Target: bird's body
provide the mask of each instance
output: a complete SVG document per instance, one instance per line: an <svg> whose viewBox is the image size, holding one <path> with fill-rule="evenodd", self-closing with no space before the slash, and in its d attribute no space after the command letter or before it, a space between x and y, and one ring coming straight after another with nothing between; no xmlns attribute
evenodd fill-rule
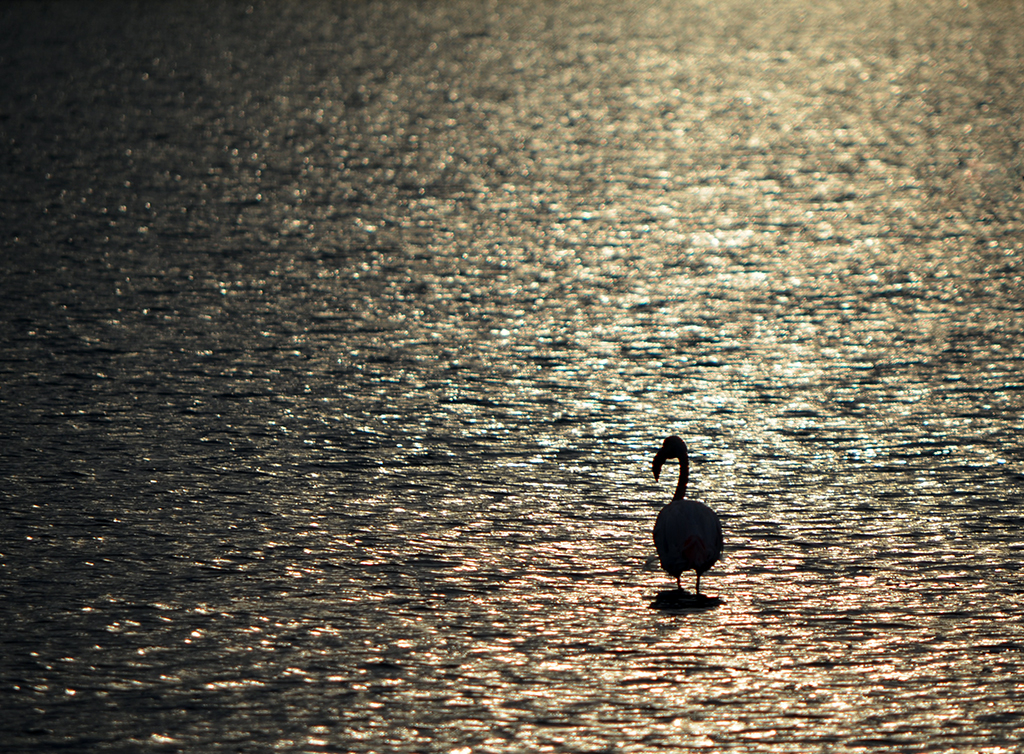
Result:
<svg viewBox="0 0 1024 754"><path fill-rule="evenodd" d="M714 565L721 556L723 548L723 536L719 517L710 507L696 500L686 500L685 495L689 468L686 444L678 437L672 436L667 438L654 460L653 468L655 479L659 477L662 465L666 460L676 458L680 459L680 479L672 501L660 511L654 527L653 537L662 568L671 575L676 577L677 584L681 590L681 574L692 569L697 575L696 591L699 596L700 576Z"/></svg>
<svg viewBox="0 0 1024 754"><path fill-rule="evenodd" d="M719 559L723 546L721 526L717 514L705 504L691 500L675 500L660 511L654 529L654 540L662 568L671 575L675 576L678 584L683 571L695 570L697 574L697 593L699 594L699 576L709 570Z"/></svg>

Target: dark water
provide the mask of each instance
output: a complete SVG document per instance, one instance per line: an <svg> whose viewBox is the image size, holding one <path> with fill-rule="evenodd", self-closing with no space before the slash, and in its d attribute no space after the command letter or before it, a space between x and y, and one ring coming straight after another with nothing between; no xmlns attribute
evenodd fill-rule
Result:
<svg viewBox="0 0 1024 754"><path fill-rule="evenodd" d="M376 2L233 5L5 4L0 11L0 492L2 496L0 742L4 751L643 752L657 750L1022 752L1024 649L1022 550L1024 359L1024 46L1021 2L523 2ZM650 459L666 433L683 434L695 452L691 489L722 515L728 552L701 585L724 603L699 613L649 609L672 579L658 570L649 531L675 480L652 481Z"/></svg>

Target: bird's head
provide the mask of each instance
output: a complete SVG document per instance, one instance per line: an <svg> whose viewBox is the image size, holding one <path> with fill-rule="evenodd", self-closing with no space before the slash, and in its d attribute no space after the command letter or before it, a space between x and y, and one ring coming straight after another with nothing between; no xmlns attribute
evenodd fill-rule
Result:
<svg viewBox="0 0 1024 754"><path fill-rule="evenodd" d="M687 447L684 441L679 437L674 435L665 439L661 448L654 457L653 464L653 473L656 480L658 481L663 463L670 459L687 459Z"/></svg>

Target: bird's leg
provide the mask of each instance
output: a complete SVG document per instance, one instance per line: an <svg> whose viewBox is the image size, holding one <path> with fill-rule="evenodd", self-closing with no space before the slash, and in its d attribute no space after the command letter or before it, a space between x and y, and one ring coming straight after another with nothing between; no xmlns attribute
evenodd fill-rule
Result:
<svg viewBox="0 0 1024 754"><path fill-rule="evenodd" d="M700 591L699 587L700 579L700 574L698 571L697 575L696 584L696 595L700 597Z"/></svg>
<svg viewBox="0 0 1024 754"><path fill-rule="evenodd" d="M681 575L680 575L676 577L677 581L677 588L681 591L682 591L681 580Z"/></svg>

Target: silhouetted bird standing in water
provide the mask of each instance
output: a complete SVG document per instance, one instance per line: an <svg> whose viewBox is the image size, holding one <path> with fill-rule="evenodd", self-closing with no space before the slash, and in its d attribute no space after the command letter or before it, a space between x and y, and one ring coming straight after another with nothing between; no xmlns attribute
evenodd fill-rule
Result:
<svg viewBox="0 0 1024 754"><path fill-rule="evenodd" d="M654 540L662 568L676 578L677 586L682 589L680 577L683 571L695 570L697 575L696 592L700 596L700 576L714 565L721 555L723 547L723 540L720 519L713 510L701 502L684 499L689 473L688 451L685 443L679 436L669 436L653 460L653 471L656 481L666 460L680 459L680 478L672 501L659 512L653 533Z"/></svg>

